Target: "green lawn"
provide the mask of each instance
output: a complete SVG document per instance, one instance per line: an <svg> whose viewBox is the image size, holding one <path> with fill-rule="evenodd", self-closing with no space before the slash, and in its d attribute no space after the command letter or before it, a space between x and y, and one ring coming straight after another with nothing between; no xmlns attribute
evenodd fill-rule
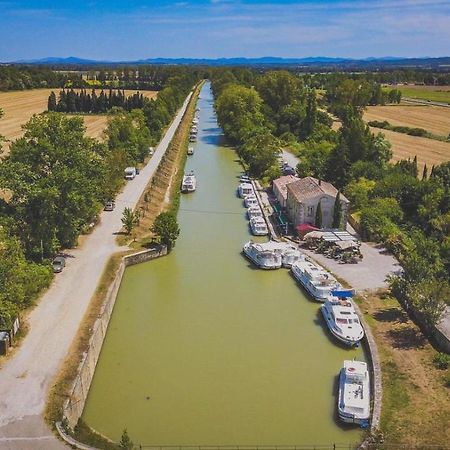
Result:
<svg viewBox="0 0 450 450"><path fill-rule="evenodd" d="M423 100L427 100L448 103L450 103L450 86L435 87L429 86L396 86L395 89L401 90L403 97L409 97L418 99ZM385 88L386 92L394 88L390 86Z"/></svg>

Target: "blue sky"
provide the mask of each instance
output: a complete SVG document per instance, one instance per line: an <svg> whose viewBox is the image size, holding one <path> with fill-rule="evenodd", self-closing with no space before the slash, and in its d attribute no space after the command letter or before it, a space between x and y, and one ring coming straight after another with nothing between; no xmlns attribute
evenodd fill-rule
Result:
<svg viewBox="0 0 450 450"><path fill-rule="evenodd" d="M450 0L270 0L167 0L153 1L131 0L96 0L75 2L62 0L34 0L26 1L0 0L0 61L6 61L53 56L73 56L105 60L131 60L152 57L247 57L270 56L293 57L320 56L349 57L388 56L448 56L450 52Z"/></svg>

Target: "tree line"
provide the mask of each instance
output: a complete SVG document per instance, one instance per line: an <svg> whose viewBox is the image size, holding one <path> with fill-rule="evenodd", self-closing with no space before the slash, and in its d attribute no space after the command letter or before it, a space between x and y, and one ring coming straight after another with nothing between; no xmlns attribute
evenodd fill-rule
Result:
<svg viewBox="0 0 450 450"><path fill-rule="evenodd" d="M62 89L57 99L55 92L51 92L48 99L48 111L54 111L70 113L104 113L115 107L122 108L128 111L144 107L147 100L141 93L137 92L127 97L124 90L110 90L106 94L102 89L98 96L94 88L89 94L84 88L77 92L73 89L68 90Z"/></svg>
<svg viewBox="0 0 450 450"><path fill-rule="evenodd" d="M305 83L306 78L287 71L270 71L262 74L240 68L213 72L213 85L218 119L228 140L237 147L237 151L254 175L271 179L279 175L276 158L280 148L287 147L298 154L300 162L296 170L300 176L311 176L331 182L349 198L353 212L359 217L361 231L366 238L381 242L398 257L404 271L391 279L392 291L415 320L429 331L440 318L450 297L450 163L445 163L418 173L417 160L391 163L392 154L391 145L382 133L374 134L362 118L365 107L372 101L375 92L371 83L364 84L345 75L336 76L336 80L322 96L314 95L314 87ZM328 113L339 115L342 124L339 130L333 130Z"/></svg>
<svg viewBox="0 0 450 450"><path fill-rule="evenodd" d="M29 305L51 281L53 274L49 263L59 250L76 245L79 234L89 230L89 224L95 220L105 201L113 198L122 186L124 167L144 161L150 147L158 142L163 131L197 80L197 75L191 71L184 76L171 78L160 92L160 97L145 104L144 108L128 111L114 106L109 113L104 143L87 137L82 117L69 117L62 113L56 112L33 116L24 127L24 135L11 144L10 153L1 160L0 165L0 236L0 328L9 327L20 310Z"/></svg>

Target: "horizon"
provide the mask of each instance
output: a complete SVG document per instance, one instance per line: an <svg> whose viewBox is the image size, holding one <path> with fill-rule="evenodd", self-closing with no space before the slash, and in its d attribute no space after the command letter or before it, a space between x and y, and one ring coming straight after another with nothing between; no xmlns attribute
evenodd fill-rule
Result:
<svg viewBox="0 0 450 450"><path fill-rule="evenodd" d="M56 6L49 0L27 0L23 2L0 0L2 11L0 38L4 44L0 50L0 62L26 61L52 57L66 58L70 55L83 55L76 58L99 61L132 61L161 58L182 59L261 58L262 48L265 54L279 58L300 59L322 55L328 58L352 59L385 58L387 54L402 55L396 58L435 58L447 54L450 46L450 3L442 0L382 0L368 4L361 0L325 0L318 2L307 0L190 0L184 1L162 0L155 4L140 0L131 0L125 5L118 0L93 0L85 5L68 2Z"/></svg>

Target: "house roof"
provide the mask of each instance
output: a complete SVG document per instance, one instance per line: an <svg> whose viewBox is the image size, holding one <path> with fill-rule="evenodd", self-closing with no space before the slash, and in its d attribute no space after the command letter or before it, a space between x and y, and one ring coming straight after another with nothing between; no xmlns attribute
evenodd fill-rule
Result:
<svg viewBox="0 0 450 450"><path fill-rule="evenodd" d="M310 199L325 195L336 197L338 191L332 184L313 177L306 177L290 183L286 185L286 189L300 202ZM340 196L342 202L349 203L348 199L341 193Z"/></svg>
<svg viewBox="0 0 450 450"><path fill-rule="evenodd" d="M278 190L282 193L283 197L287 197L287 190L286 185L296 181L299 179L296 176L292 175L286 175L273 180L273 185L277 187Z"/></svg>

